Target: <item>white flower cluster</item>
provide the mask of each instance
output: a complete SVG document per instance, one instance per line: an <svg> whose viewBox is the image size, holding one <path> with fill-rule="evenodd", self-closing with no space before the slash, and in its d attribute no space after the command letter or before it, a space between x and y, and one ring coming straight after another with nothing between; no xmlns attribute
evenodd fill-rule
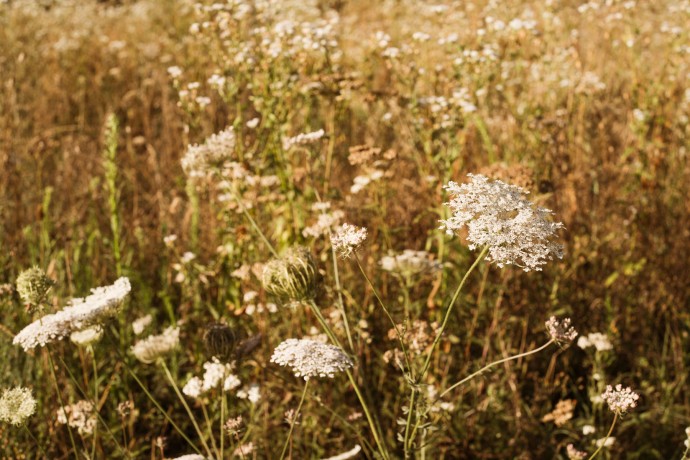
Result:
<svg viewBox="0 0 690 460"><path fill-rule="evenodd" d="M689 426L685 429L685 433L687 438L684 443L686 449L690 451L690 426Z"/></svg>
<svg viewBox="0 0 690 460"><path fill-rule="evenodd" d="M490 181L486 176L469 174L470 183L461 185L451 181L444 187L452 196L451 202L445 204L451 209L453 214L448 220L442 220L441 228L452 234L466 226L468 230L467 239L470 243L470 249L489 247L488 259L496 262L499 267L512 264L519 266L526 271L541 270L541 266L554 257L562 258L562 245L551 240L559 229L563 228L563 224L551 222L546 218L552 213L548 209L536 207L522 196L529 193L520 187L507 184L499 180Z"/></svg>
<svg viewBox="0 0 690 460"><path fill-rule="evenodd" d="M140 335L145 329L148 326L152 323L153 319L152 314L148 314L138 318L132 322L132 329L135 335Z"/></svg>
<svg viewBox="0 0 690 460"><path fill-rule="evenodd" d="M612 349L613 347L608 337L604 334L596 332L597 333L591 333L586 336L582 336L578 339L577 344L579 348L585 349L590 347L594 347L598 351L607 351Z"/></svg>
<svg viewBox="0 0 690 460"><path fill-rule="evenodd" d="M57 412L57 420L59 423L66 424L73 428L77 428L80 435L84 435L92 433L97 423L97 415L94 407L92 403L86 400L82 400L77 403L60 408Z"/></svg>
<svg viewBox="0 0 690 460"><path fill-rule="evenodd" d="M325 136L325 131L322 129L313 132L303 133L293 137L283 139L283 149L287 151L291 148L296 145L305 145L313 143L317 141Z"/></svg>
<svg viewBox="0 0 690 460"><path fill-rule="evenodd" d="M147 364L152 363L178 346L179 342L179 328L175 327L167 327L161 335L152 335L135 343L131 348L132 354L140 361Z"/></svg>
<svg viewBox="0 0 690 460"><path fill-rule="evenodd" d="M207 458L201 455L197 454L188 454L170 460L207 460Z"/></svg>
<svg viewBox="0 0 690 460"><path fill-rule="evenodd" d="M36 402L29 389L21 387L16 387L11 389L7 389L3 391L2 397L0 397L0 421L12 424L18 426L23 424L27 418L34 414L36 407Z"/></svg>
<svg viewBox="0 0 690 460"><path fill-rule="evenodd" d="M339 252L342 258L348 258L361 244L367 238L367 228L359 227L346 223L337 229L335 233L330 236L331 243L335 249L335 250Z"/></svg>
<svg viewBox="0 0 690 460"><path fill-rule="evenodd" d="M256 383L252 383L244 387L237 392L237 397L240 399L247 399L250 403L255 404L261 399L260 385Z"/></svg>
<svg viewBox="0 0 690 460"><path fill-rule="evenodd" d="M614 390L613 386L608 385L605 392L601 396L602 400L607 403L611 411L618 413L623 413L635 407L639 399L639 395L632 391L630 387L623 388L621 384L617 384Z"/></svg>
<svg viewBox="0 0 690 460"><path fill-rule="evenodd" d="M218 387L225 377L223 388L224 391L229 391L238 387L241 383L238 377L232 373L234 366L233 364L221 364L215 357L213 360L203 364L205 371L202 378L194 376L187 383L181 391L186 395L193 398L197 398L214 388Z"/></svg>
<svg viewBox="0 0 690 460"><path fill-rule="evenodd" d="M271 362L284 366L290 367L296 377L303 377L306 381L313 377L328 377L333 378L335 374L347 370L353 366L352 360L338 347L308 339L287 339L276 348L271 358Z"/></svg>
<svg viewBox="0 0 690 460"><path fill-rule="evenodd" d="M383 270L400 274L404 276L410 276L425 273L436 273L442 269L442 264L434 260L434 256L426 251L418 251L407 249L399 254L392 254L382 257L380 261L380 265Z"/></svg>
<svg viewBox="0 0 690 460"><path fill-rule="evenodd" d="M70 340L75 344L79 346L85 347L90 345L100 340L103 335L103 329L101 325L96 325L91 327L78 331L73 332L70 336Z"/></svg>
<svg viewBox="0 0 690 460"><path fill-rule="evenodd" d="M92 289L92 294L84 298L75 298L68 302L67 307L57 313L47 315L27 326L14 337L13 344L22 346L25 351L62 339L75 331L81 330L98 323L105 318L113 316L118 310L120 305L131 289L130 282L126 277L121 277L113 285Z"/></svg>
<svg viewBox="0 0 690 460"><path fill-rule="evenodd" d="M568 343L573 341L578 334L574 327L571 327L571 318L565 318L562 320L558 320L554 315L550 319L545 322L546 327L549 334L554 341L561 343Z"/></svg>
<svg viewBox="0 0 690 460"><path fill-rule="evenodd" d="M207 177L213 167L218 167L233 154L236 140L233 127L229 127L224 130L212 135L205 140L203 144L197 145L190 145L187 150L181 161L182 167L186 175L191 178L200 178Z"/></svg>

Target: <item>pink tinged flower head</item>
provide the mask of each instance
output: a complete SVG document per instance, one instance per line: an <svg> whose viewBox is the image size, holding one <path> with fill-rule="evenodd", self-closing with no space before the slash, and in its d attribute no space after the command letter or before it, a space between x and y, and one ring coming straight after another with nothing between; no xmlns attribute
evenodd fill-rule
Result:
<svg viewBox="0 0 690 460"><path fill-rule="evenodd" d="M624 413L637 406L637 403L639 399L639 394L635 393L630 387L623 388L621 384L617 384L614 390L613 386L608 385L605 392L601 396L602 400L607 403L611 411L618 413Z"/></svg>
<svg viewBox="0 0 690 460"><path fill-rule="evenodd" d="M460 185L451 181L444 188L452 197L450 202L446 203L452 213L451 217L441 221L441 228L451 235L466 227L468 240L470 249L489 247L487 259L493 261L500 267L507 265L517 265L526 271L541 270L541 266L555 257L562 258L562 245L553 240L558 230L563 228L563 224L550 221L551 210L536 206L524 197L528 192L520 187L507 184L499 180L490 181L486 176L469 174L470 182Z"/></svg>
<svg viewBox="0 0 690 460"><path fill-rule="evenodd" d="M577 337L578 333L571 325L571 318L565 318L562 320L557 319L554 315L549 320L545 322L545 325L549 334L553 340L559 343L570 343Z"/></svg>

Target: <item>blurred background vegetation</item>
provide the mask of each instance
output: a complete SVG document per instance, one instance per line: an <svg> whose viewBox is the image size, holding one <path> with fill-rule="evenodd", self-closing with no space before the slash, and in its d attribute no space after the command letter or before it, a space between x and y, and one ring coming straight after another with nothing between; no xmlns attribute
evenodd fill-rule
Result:
<svg viewBox="0 0 690 460"><path fill-rule="evenodd" d="M184 443L123 370L123 359L133 366L176 421L194 433L160 371L113 352L134 342L130 322L151 313L154 333L174 322L182 327L182 345L172 366L181 384L201 369L203 326L220 318L247 334L263 333L263 345L237 371L242 382L261 384L261 401L235 400L229 414L244 416L244 440L254 443L254 458L272 458L287 433L283 412L298 402L302 383L267 361L282 339L307 335L317 322L303 310L258 308L270 302L254 274L240 280L233 271L267 261L272 255L240 211L212 186L188 182L179 163L188 146L232 125L238 138L234 159L257 176L278 178L271 187L244 186L242 202L278 250L298 243L310 246L324 277L318 304L329 314L337 296L328 240L302 233L319 218L311 206L322 199L344 213L344 220L370 229L359 259L401 322L403 297L408 294L417 319L436 322L453 289L474 259L460 237L449 238L436 228L444 214L442 185L472 171L520 185L564 223L565 257L535 273L483 264L463 295L429 384L445 387L482 364L544 343L543 321L551 315L570 316L580 333L603 332L614 345L612 352L597 353L574 346L509 364L472 382L453 398L454 409L438 415L428 458L562 459L568 442L589 449L606 432L611 416L591 397L619 381L641 392L641 404L619 424L607 458L646 459L681 458L685 427L690 425L689 359L690 148L690 4L687 0L579 2L569 0L502 2L347 1L194 3L189 1L0 1L0 281L12 285L20 271L36 263L55 280L53 306L123 275L132 280L132 297L95 351L103 397L99 412L138 459L188 454ZM357 341L359 375L393 449L406 395L399 371L381 358L395 344L386 337L390 327L355 264L341 261L340 281ZM31 321L10 286L2 287L1 386L30 386L39 400L39 414L28 423L53 459L66 458L71 449L64 425L55 424L56 397L43 353L28 354L11 344L12 336ZM320 458L348 450L368 432L344 378L315 384L294 437L293 458ZM379 266L382 255L406 249L426 250L446 265L442 272L403 283ZM0 427L2 459L39 458L39 452L24 432ZM66 341L53 349L85 386L93 379L90 355ZM542 419L564 398L577 401L571 418L560 425ZM303 148L285 150L282 139L323 129L326 137ZM116 148L107 156L106 118L112 113L118 121ZM113 442L101 434L95 458L114 458ZM64 370L57 373L71 402L81 397ZM128 399L136 409L124 418L114 409ZM596 435L583 436L582 426L595 425ZM355 162L351 154L364 151L363 160Z"/></svg>

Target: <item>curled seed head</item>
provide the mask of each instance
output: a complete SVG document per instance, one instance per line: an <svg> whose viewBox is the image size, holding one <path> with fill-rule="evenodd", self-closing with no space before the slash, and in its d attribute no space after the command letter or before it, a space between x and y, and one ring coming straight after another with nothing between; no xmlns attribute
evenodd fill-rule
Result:
<svg viewBox="0 0 690 460"><path fill-rule="evenodd" d="M215 357L223 361L228 361L233 354L237 345L238 337L235 331L224 323L214 323L207 326L203 336L205 347L210 358Z"/></svg>
<svg viewBox="0 0 690 460"><path fill-rule="evenodd" d="M40 306L49 290L55 285L55 281L47 277L44 271L37 266L35 266L20 273L17 279L17 291L22 301L30 308L34 308Z"/></svg>
<svg viewBox="0 0 690 460"><path fill-rule="evenodd" d="M317 269L310 252L307 248L300 246L288 249L282 256L270 261L265 265L262 276L262 284L267 292L285 301L299 301L313 298L315 294L317 285Z"/></svg>

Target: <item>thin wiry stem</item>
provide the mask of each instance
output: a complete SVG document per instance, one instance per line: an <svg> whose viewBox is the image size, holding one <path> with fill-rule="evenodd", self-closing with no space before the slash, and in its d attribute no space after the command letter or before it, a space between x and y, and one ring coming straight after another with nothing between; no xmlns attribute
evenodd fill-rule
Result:
<svg viewBox="0 0 690 460"><path fill-rule="evenodd" d="M47 349L49 359L49 363L51 370L51 374L53 378L55 385L58 398L60 405L64 410L65 405L62 397L57 379L55 372L54 365L51 352L49 347L45 348ZM67 426L71 443L74 451L75 458L78 458L78 452L71 428L68 422Z"/></svg>
<svg viewBox="0 0 690 460"><path fill-rule="evenodd" d="M492 362L483 367L477 371L459 381L451 386L440 394L439 398L441 398L454 389L462 385L496 365L528 356L540 352L556 341L552 339L541 346L535 349Z"/></svg>
<svg viewBox="0 0 690 460"><path fill-rule="evenodd" d="M283 460L287 451L294 428L305 398L308 388L309 380L306 380L305 384L299 404L296 411L293 415L290 425L290 429L281 454L280 460Z"/></svg>
<svg viewBox="0 0 690 460"><path fill-rule="evenodd" d="M278 257L278 254L270 242L251 215L248 211L235 192L232 189L231 193L234 199L249 222L259 236L264 242L274 257Z"/></svg>
<svg viewBox="0 0 690 460"><path fill-rule="evenodd" d="M160 364L179 399L183 405L197 433L201 442L209 457L212 459L213 455L204 438L203 434L198 425L192 411L183 396L174 380L174 379L163 359L159 359Z"/></svg>
<svg viewBox="0 0 690 460"><path fill-rule="evenodd" d="M204 403L202 398L200 402L201 409L204 417L208 435L211 441L211 446L216 454L222 459L223 458L219 451L214 438L213 433L213 425L209 417L208 412L206 408L206 404ZM221 424L221 430L222 428L222 422ZM222 436L222 431L220 435ZM222 444L222 437L221 441Z"/></svg>
<svg viewBox="0 0 690 460"><path fill-rule="evenodd" d="M93 376L94 384L94 409L97 413L99 410L98 404L99 402L98 377L98 373L96 357L94 348L90 344L88 348L91 353L93 367L94 377ZM93 441L91 458L95 458L95 453L97 445L98 423L94 428Z"/></svg>
<svg viewBox="0 0 690 460"><path fill-rule="evenodd" d="M377 290L364 270L355 252L354 258L362 274L372 290L375 296L394 328L404 355L409 374L411 379L414 380L414 370L411 364L408 352L403 341L403 335L398 326L393 319L388 309L380 297Z"/></svg>
<svg viewBox="0 0 690 460"><path fill-rule="evenodd" d="M614 418L609 430L606 436L596 451L590 456L588 460L593 460L603 448L611 435L615 426L619 415L617 411L614 415Z"/></svg>

